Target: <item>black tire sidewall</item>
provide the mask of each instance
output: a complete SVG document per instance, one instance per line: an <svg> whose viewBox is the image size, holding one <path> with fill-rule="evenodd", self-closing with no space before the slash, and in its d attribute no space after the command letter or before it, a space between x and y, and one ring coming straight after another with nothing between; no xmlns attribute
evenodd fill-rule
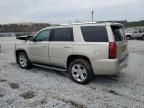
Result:
<svg viewBox="0 0 144 108"><path fill-rule="evenodd" d="M129 36L125 37L128 39L126 40L131 40L131 37Z"/></svg>
<svg viewBox="0 0 144 108"><path fill-rule="evenodd" d="M20 52L17 57L19 66L24 69L30 69L31 68L31 64L26 53L24 52ZM25 67L21 66L20 61L19 63L19 58L21 55L25 56L25 57L27 60L26 66Z"/></svg>
<svg viewBox="0 0 144 108"><path fill-rule="evenodd" d="M70 78L75 82L79 84L86 84L90 82L90 80L92 80L93 73L92 70L90 63L86 60L81 59L77 59L73 61L72 61L69 66L68 69L69 74L70 72ZM86 70L87 74L87 78L83 81L80 82L76 80L73 78L71 70L72 68L75 64L79 64L84 66Z"/></svg>

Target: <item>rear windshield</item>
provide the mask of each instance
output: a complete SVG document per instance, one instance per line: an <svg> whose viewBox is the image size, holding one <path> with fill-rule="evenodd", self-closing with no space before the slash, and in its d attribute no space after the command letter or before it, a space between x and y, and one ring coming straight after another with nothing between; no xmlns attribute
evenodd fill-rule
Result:
<svg viewBox="0 0 144 108"><path fill-rule="evenodd" d="M82 34L85 41L90 42L108 42L108 38L106 28L105 26L82 26L81 29Z"/></svg>
<svg viewBox="0 0 144 108"><path fill-rule="evenodd" d="M123 28L119 26L111 26L112 30L114 35L115 41L121 41L125 40L125 36Z"/></svg>

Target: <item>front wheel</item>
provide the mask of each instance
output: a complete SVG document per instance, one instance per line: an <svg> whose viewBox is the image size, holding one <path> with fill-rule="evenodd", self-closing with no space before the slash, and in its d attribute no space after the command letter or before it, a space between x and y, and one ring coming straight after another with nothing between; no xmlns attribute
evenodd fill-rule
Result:
<svg viewBox="0 0 144 108"><path fill-rule="evenodd" d="M72 80L77 83L82 84L86 84L91 80L92 80L93 75L92 68L90 64L87 60L81 59L77 59L71 62L69 67L68 70L70 74Z"/></svg>
<svg viewBox="0 0 144 108"><path fill-rule="evenodd" d="M30 69L32 66L31 62L29 61L28 57L25 52L20 52L17 57L19 66L24 69Z"/></svg>

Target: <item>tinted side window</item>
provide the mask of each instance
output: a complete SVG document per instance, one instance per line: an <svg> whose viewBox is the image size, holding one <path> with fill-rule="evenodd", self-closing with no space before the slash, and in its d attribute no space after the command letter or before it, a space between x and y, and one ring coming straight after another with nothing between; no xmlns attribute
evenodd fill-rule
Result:
<svg viewBox="0 0 144 108"><path fill-rule="evenodd" d="M48 41L50 36L51 30L43 30L45 31L40 31L42 32L38 33L34 40L38 42L41 41Z"/></svg>
<svg viewBox="0 0 144 108"><path fill-rule="evenodd" d="M105 26L82 26L81 28L82 34L84 38L85 41L90 42L108 42L108 37L107 33L106 28Z"/></svg>
<svg viewBox="0 0 144 108"><path fill-rule="evenodd" d="M73 29L71 28L55 28L57 29L53 29L53 31L51 41L73 41Z"/></svg>
<svg viewBox="0 0 144 108"><path fill-rule="evenodd" d="M122 27L118 26L111 26L112 30L114 35L115 41L123 41L125 39L125 35Z"/></svg>

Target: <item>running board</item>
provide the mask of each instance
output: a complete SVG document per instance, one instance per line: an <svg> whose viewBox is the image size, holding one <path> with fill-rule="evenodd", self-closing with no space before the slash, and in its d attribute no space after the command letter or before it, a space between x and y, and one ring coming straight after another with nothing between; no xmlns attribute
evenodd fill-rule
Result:
<svg viewBox="0 0 144 108"><path fill-rule="evenodd" d="M63 68L54 66L45 65L37 64L32 64L35 66L45 68L54 70L66 72L67 70Z"/></svg>

